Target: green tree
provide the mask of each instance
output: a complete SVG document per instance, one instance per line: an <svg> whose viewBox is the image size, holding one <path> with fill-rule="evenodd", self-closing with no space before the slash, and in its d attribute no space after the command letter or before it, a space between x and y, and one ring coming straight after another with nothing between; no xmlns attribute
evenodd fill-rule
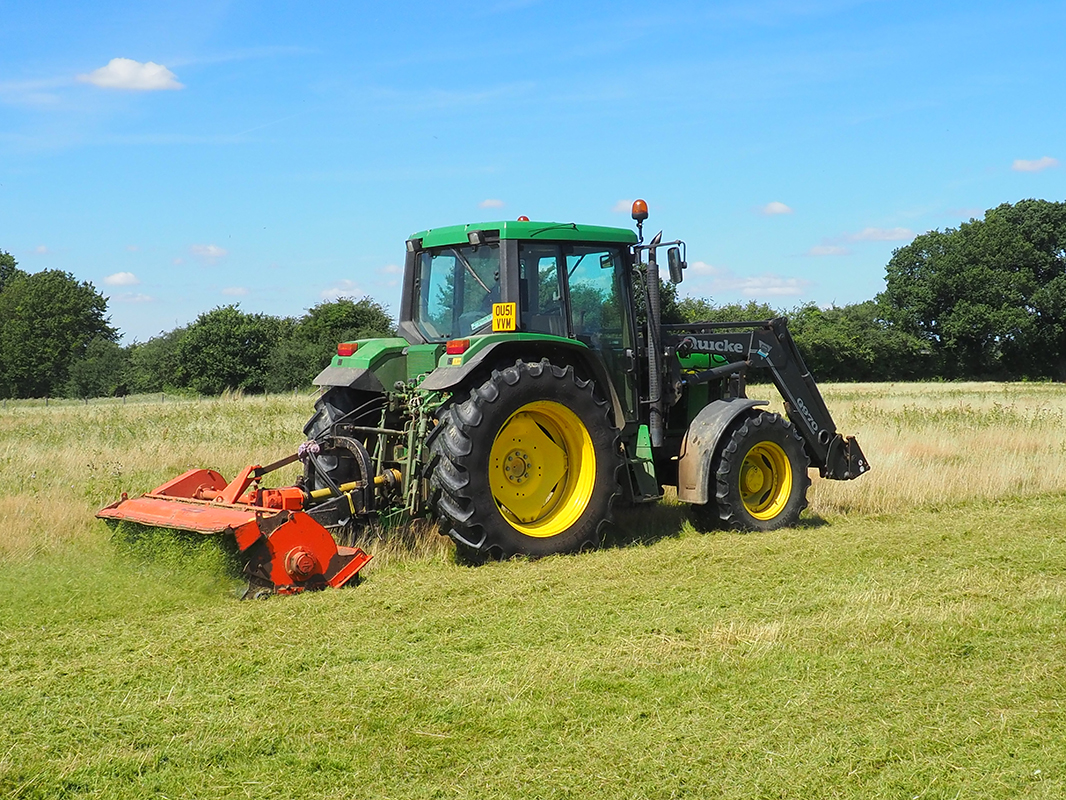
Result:
<svg viewBox="0 0 1066 800"><path fill-rule="evenodd" d="M2 291L13 278L27 275L22 270L18 269L16 260L10 253L0 250L0 291Z"/></svg>
<svg viewBox="0 0 1066 800"><path fill-rule="evenodd" d="M219 394L228 389L262 391L266 385L269 355L279 340L283 324L278 318L262 314L246 314L233 304L203 313L191 324L177 343L175 377L176 384L204 394Z"/></svg>
<svg viewBox="0 0 1066 800"><path fill-rule="evenodd" d="M307 340L330 343L332 349L337 343L359 339L393 335L394 323L384 306L369 297L356 301L346 297L331 301L325 301L313 307L297 321L296 334Z"/></svg>
<svg viewBox="0 0 1066 800"><path fill-rule="evenodd" d="M678 303L678 309L684 321L689 323L704 322L728 322L766 320L781 316L781 312L764 303L751 300L744 304L734 303L718 306L713 305L709 298L686 297Z"/></svg>
<svg viewBox="0 0 1066 800"><path fill-rule="evenodd" d="M904 380L932 377L934 366L928 346L921 338L900 329L885 318L884 309L873 300L856 304L822 309L811 302L794 309L788 315L790 330L807 367L818 381L871 381Z"/></svg>
<svg viewBox="0 0 1066 800"><path fill-rule="evenodd" d="M896 325L924 339L939 361L940 373L949 378L998 377L1066 377L1066 204L1032 199L989 209L983 219L961 224L959 228L927 232L894 253L886 269L886 289L879 297Z"/></svg>
<svg viewBox="0 0 1066 800"><path fill-rule="evenodd" d="M72 274L56 270L48 270L32 274L12 272L8 271L9 280L0 292L0 373L4 396L43 397L61 393L66 386L71 364L84 355L89 343L96 337L113 342L118 336L106 317L106 299L96 291L91 283L77 281Z"/></svg>
<svg viewBox="0 0 1066 800"><path fill-rule="evenodd" d="M393 321L384 307L368 296L357 301L347 298L323 302L313 307L301 319L285 321L280 339L270 355L266 387L270 391L279 391L310 386L314 378L330 361L339 342L394 335Z"/></svg>
<svg viewBox="0 0 1066 800"><path fill-rule="evenodd" d="M129 365L129 352L113 341L104 337L96 336L88 344L84 354L70 365L69 376L65 392L68 397L87 398L123 395L127 393L127 373Z"/></svg>
<svg viewBox="0 0 1066 800"><path fill-rule="evenodd" d="M142 343L135 342L127 348L129 364L127 376L127 385L129 393L145 393L158 392L178 388L177 378L178 372L178 345L189 328L181 327L168 332L162 333Z"/></svg>

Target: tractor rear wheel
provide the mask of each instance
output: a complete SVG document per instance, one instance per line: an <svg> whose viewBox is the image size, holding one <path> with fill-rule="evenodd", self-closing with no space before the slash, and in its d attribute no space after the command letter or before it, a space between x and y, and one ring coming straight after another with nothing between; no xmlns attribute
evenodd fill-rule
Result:
<svg viewBox="0 0 1066 800"><path fill-rule="evenodd" d="M742 421L725 440L715 461L713 485L719 518L725 526L742 530L767 531L794 525L807 504L806 493L810 483L807 470L809 463L802 440L789 420L775 413L761 412Z"/></svg>
<svg viewBox="0 0 1066 800"><path fill-rule="evenodd" d="M538 363L519 362L493 374L464 401L452 404L441 416L439 428L432 437L432 490L441 530L456 542L461 557L474 562L520 555L541 556L597 547L619 491L618 471L622 463L618 432L611 423L609 403L597 396L593 383L576 377L572 367L558 367L545 360Z"/></svg>

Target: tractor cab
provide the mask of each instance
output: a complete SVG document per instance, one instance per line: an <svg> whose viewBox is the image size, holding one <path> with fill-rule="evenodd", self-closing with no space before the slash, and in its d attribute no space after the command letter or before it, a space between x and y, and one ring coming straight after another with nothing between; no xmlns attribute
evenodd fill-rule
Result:
<svg viewBox="0 0 1066 800"><path fill-rule="evenodd" d="M632 248L637 236L627 229L519 220L440 228L418 233L409 238L399 333L412 344L439 342L494 333L538 333L579 340L587 346L596 346L604 336L632 345L635 327L632 309Z"/></svg>

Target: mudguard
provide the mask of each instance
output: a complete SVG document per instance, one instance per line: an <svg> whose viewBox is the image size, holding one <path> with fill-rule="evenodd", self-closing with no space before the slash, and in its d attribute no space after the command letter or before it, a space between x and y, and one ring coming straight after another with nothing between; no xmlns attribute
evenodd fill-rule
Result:
<svg viewBox="0 0 1066 800"><path fill-rule="evenodd" d="M508 360L513 364L515 358L530 361L545 357L551 360L554 353L567 353L571 360L577 360L586 367L606 400L610 401L616 427L621 428L626 424L624 410L615 386L604 366L602 359L586 346L554 338L544 342L514 340L494 342L481 349L458 367L440 367L429 374L420 385L420 389L435 391L451 390L462 385L482 365L503 359ZM541 351L534 353L535 348Z"/></svg>
<svg viewBox="0 0 1066 800"><path fill-rule="evenodd" d="M710 485L713 458L721 438L735 420L758 406L767 405L768 401L736 398L728 400L715 400L703 408L692 421L684 439L679 456L677 494L681 501L696 504L706 504L711 500Z"/></svg>
<svg viewBox="0 0 1066 800"><path fill-rule="evenodd" d="M369 369L361 368L340 367L331 365L323 369L316 377L312 384L316 386L343 387L379 393L383 393L385 389L377 375Z"/></svg>

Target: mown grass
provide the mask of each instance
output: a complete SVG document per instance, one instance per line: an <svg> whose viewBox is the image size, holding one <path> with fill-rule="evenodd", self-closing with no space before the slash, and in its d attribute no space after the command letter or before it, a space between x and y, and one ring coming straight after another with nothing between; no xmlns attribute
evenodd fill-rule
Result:
<svg viewBox="0 0 1066 800"><path fill-rule="evenodd" d="M806 523L771 535L695 534L676 505L630 514L620 546L578 556L461 568L438 551L381 560L359 588L252 603L235 602L232 583L207 558L138 559L115 549L90 513L121 489L147 489L187 466L216 466L228 475L248 460L287 453L307 409L291 399L249 399L85 416L93 407L0 416L0 462L11 505L60 504L55 518L46 505L0 529L0 797L618 797L1051 798L1066 795L1066 544L1061 441L1066 389L1052 385L828 387L825 393L842 429L857 432L875 472L850 484L817 483ZM1013 437L1044 437L1046 476L1000 475L983 412L998 403ZM909 459L916 475L940 475L940 492L922 495L891 464ZM918 458L917 444L950 449L937 473ZM45 476L35 496L11 478L29 469ZM959 458L970 480L952 482ZM166 430L167 445L144 440Z"/></svg>

